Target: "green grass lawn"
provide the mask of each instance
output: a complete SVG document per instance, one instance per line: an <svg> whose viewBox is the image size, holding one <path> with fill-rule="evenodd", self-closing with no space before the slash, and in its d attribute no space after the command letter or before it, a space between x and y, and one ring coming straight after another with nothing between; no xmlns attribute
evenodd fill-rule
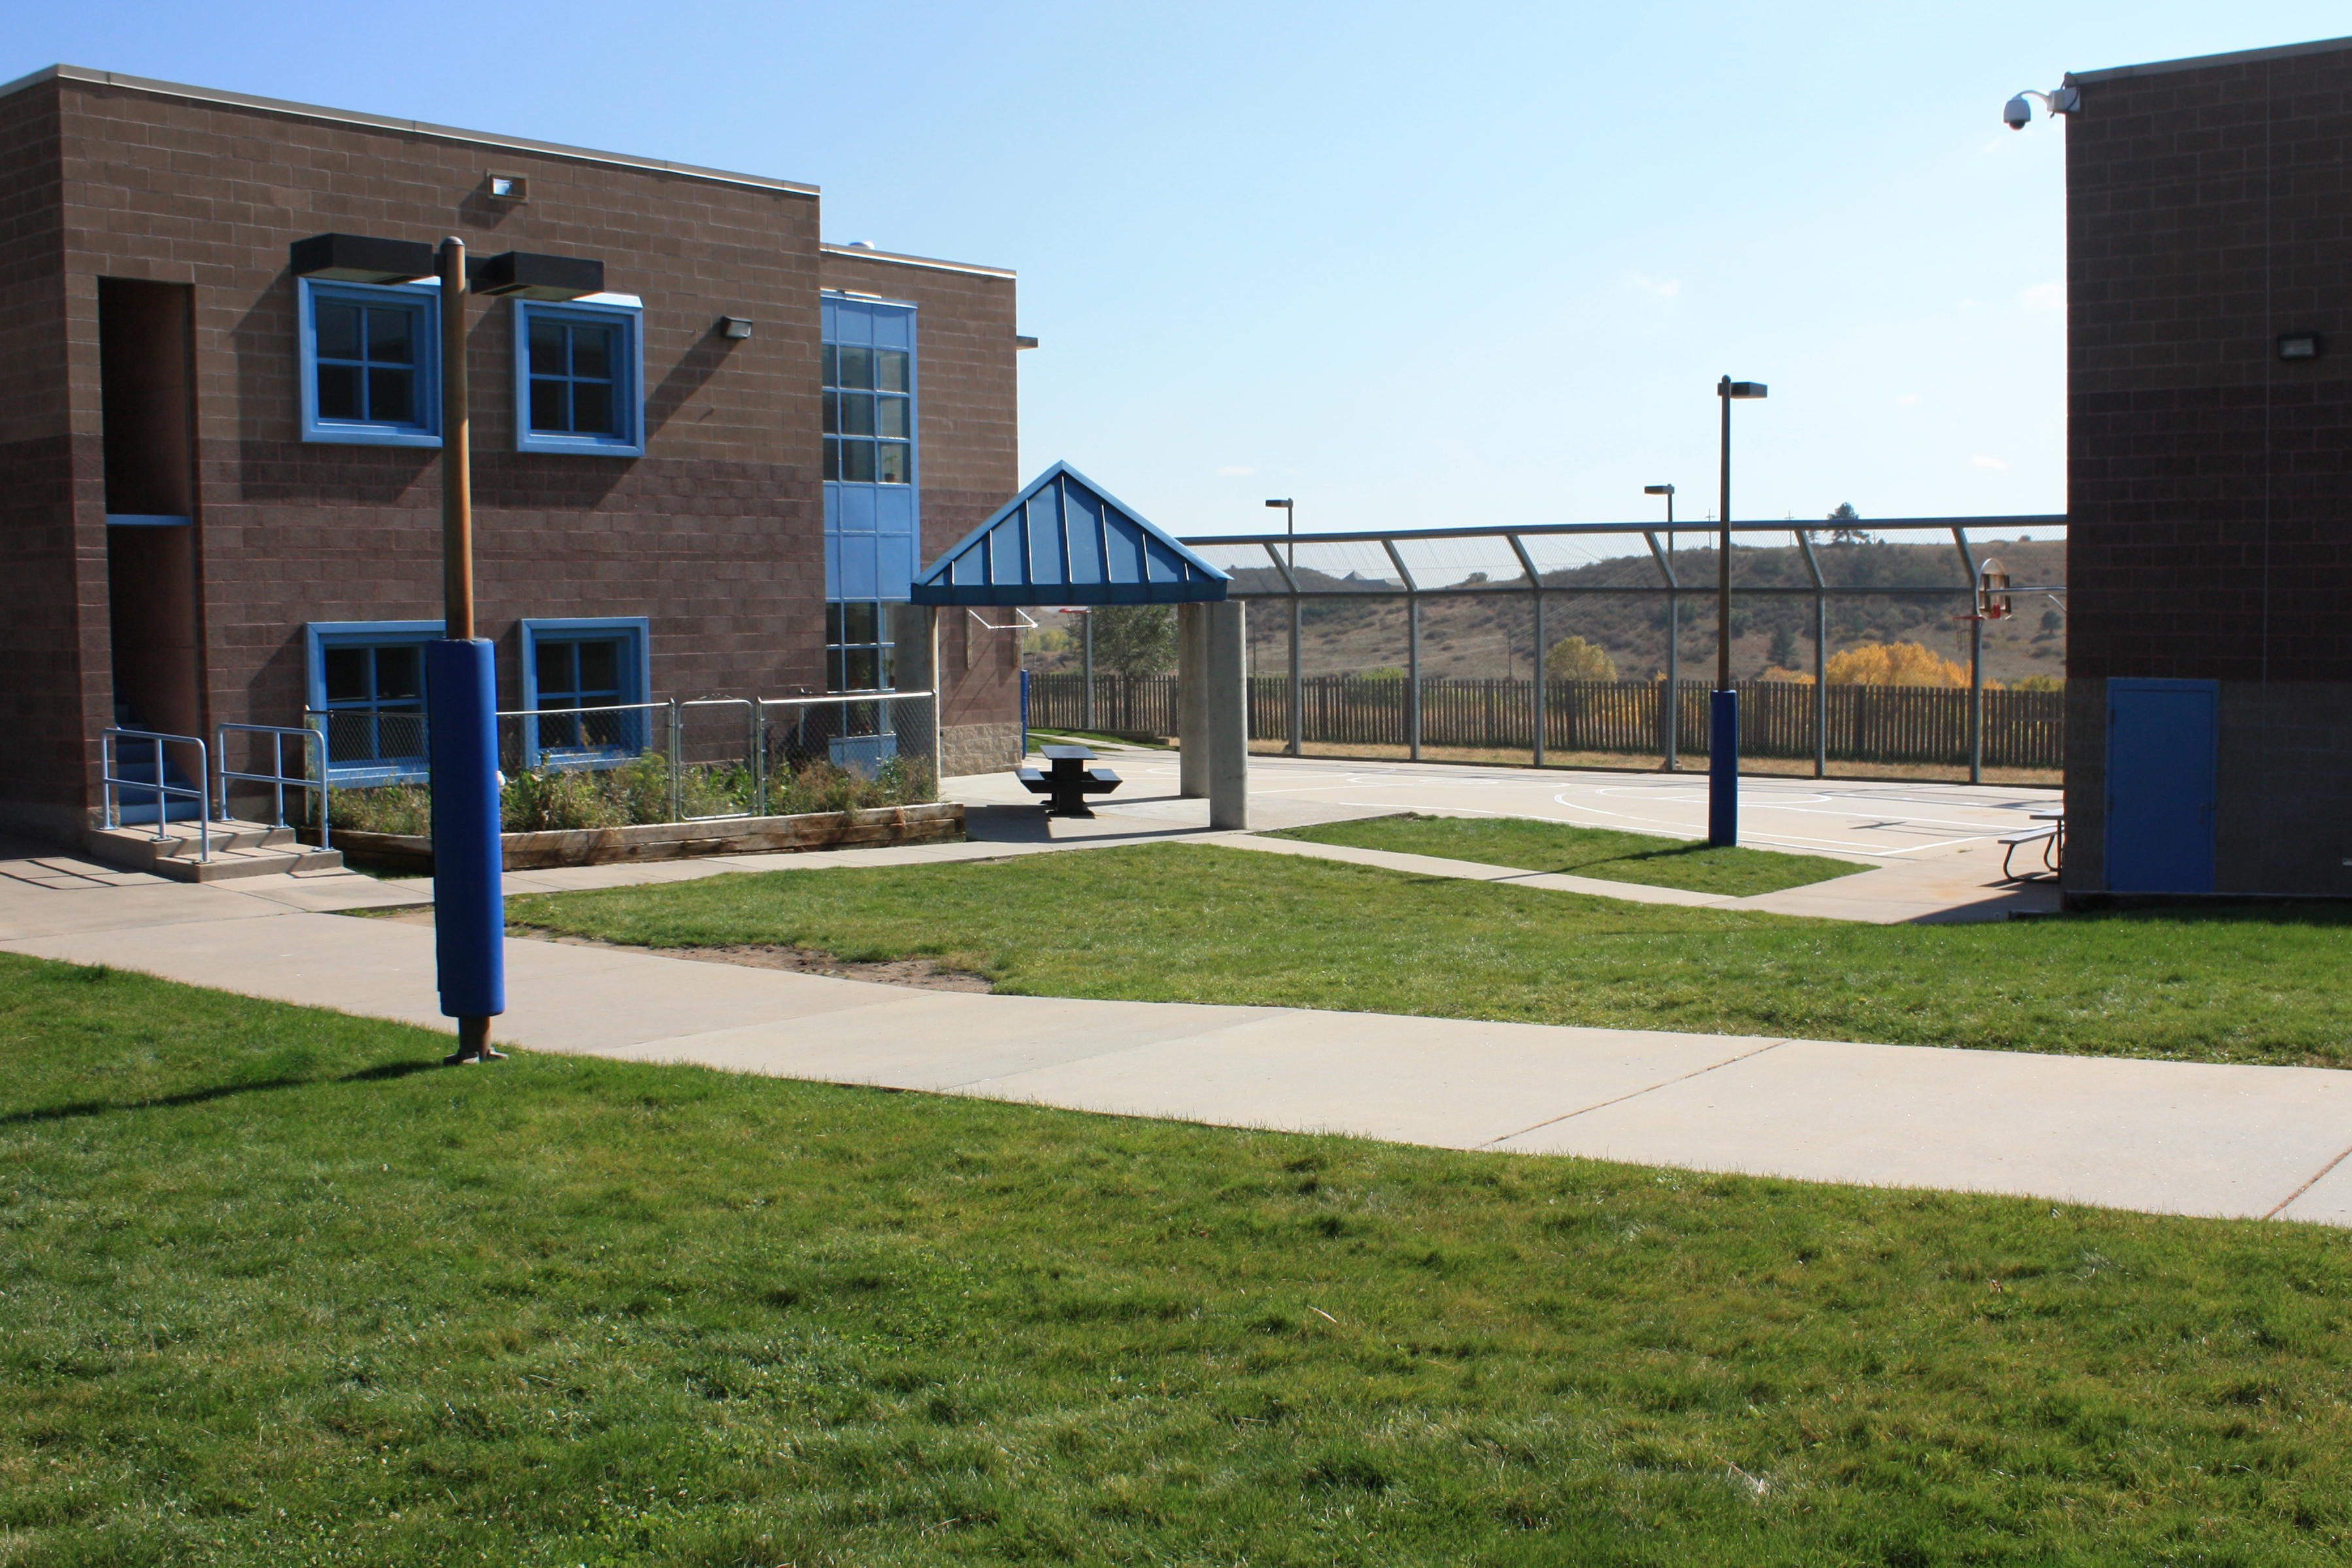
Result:
<svg viewBox="0 0 2352 1568"><path fill-rule="evenodd" d="M2328 907L2121 914L1963 925L1885 926L1654 905L1196 845L1157 845L908 868L760 873L508 901L516 925L646 946L796 944L858 960L933 954L1022 994L1321 1008L1433 1016L2244 1062L2352 1065L2352 915Z"/></svg>
<svg viewBox="0 0 2352 1568"><path fill-rule="evenodd" d="M2352 1246L2320 1228L2153 1218L2004 1199L1842 1188L1231 1131L555 1056L442 1071L446 1040L409 1028L0 955L0 1560L14 1568L170 1563L879 1565L1041 1562L1249 1565L2339 1563L2352 1544Z"/></svg>
<svg viewBox="0 0 2352 1568"><path fill-rule="evenodd" d="M1441 818L1408 813L1291 830L1267 836L1447 858L1531 871L1557 873L1743 897L1805 885L1872 869L1853 862L1736 847L1711 849L1705 841L1677 841L1661 837L1519 818Z"/></svg>

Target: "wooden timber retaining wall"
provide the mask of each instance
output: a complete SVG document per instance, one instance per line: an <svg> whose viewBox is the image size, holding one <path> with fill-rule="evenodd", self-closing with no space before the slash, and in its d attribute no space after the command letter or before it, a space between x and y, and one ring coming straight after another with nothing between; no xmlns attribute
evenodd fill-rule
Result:
<svg viewBox="0 0 2352 1568"><path fill-rule="evenodd" d="M501 834L505 871L755 852L794 852L928 841L957 841L965 837L965 807L959 803L946 802L839 812L740 818L608 828ZM331 831L331 844L350 860L383 868L430 874L433 861L430 837Z"/></svg>

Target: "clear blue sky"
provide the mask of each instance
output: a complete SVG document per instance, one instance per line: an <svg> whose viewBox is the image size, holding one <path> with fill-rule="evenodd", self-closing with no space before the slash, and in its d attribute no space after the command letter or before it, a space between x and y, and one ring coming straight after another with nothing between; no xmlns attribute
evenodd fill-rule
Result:
<svg viewBox="0 0 2352 1568"><path fill-rule="evenodd" d="M2013 90L2054 87L2063 72L2332 37L2348 29L2336 6L2180 3L1608 6L1191 4L573 5L35 5L14 0L0 80L57 61L809 181L824 186L826 237L1017 268L1024 329L1045 340L1023 360L1024 472L1065 457L1180 533L1265 528L1265 496L1296 495L1301 528L1612 520L1652 515L1643 483L1675 482L1690 518L1713 506L1717 374L1769 382L1770 401L1739 409L1737 517L1817 518L1843 500L1873 516L2054 512L2063 509L2063 129L2042 120L2013 134L1998 119Z"/></svg>

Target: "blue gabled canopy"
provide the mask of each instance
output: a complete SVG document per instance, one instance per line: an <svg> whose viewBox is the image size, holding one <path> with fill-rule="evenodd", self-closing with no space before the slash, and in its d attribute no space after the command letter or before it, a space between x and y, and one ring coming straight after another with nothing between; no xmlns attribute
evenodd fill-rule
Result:
<svg viewBox="0 0 2352 1568"><path fill-rule="evenodd" d="M911 590L912 602L939 606L1000 606L1173 603L1224 600L1230 584L1226 574L1153 525L1065 463L1056 463L989 519L921 573Z"/></svg>

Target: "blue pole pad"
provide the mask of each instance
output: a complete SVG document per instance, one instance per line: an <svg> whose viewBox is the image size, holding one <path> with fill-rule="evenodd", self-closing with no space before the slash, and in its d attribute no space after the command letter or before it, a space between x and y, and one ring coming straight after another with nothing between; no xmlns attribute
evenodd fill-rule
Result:
<svg viewBox="0 0 2352 1568"><path fill-rule="evenodd" d="M1738 691L1717 691L1711 694L1708 815L1708 841L1710 847L1730 847L1738 844L1739 716Z"/></svg>
<svg viewBox="0 0 2352 1568"><path fill-rule="evenodd" d="M494 644L486 640L441 640L426 644L429 759L432 800L436 952L441 1011L453 1018L490 1017L504 1012L502 852L496 720Z"/></svg>

